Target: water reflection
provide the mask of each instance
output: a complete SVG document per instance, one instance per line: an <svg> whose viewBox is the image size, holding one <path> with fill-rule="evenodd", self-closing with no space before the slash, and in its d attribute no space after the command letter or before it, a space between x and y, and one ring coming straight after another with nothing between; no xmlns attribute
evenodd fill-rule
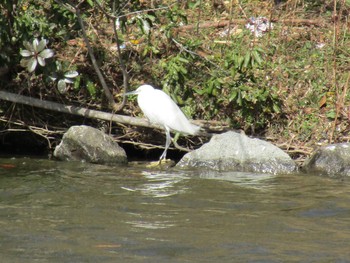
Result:
<svg viewBox="0 0 350 263"><path fill-rule="evenodd" d="M173 173L158 171L142 171L143 179L139 184L127 186L127 185L121 187L123 190L128 191L136 195L144 196L147 199L143 199L140 203L140 213L130 213L132 220L127 221L133 228L140 229L140 228L147 229L164 229L174 227L177 225L172 218L177 209L167 206L167 199L171 198L172 196L184 194L189 189L183 181L189 179L184 173Z"/></svg>
<svg viewBox="0 0 350 263"><path fill-rule="evenodd" d="M200 178L229 181L232 182L238 186L242 187L255 189L260 190L267 190L273 188L274 186L272 182L276 177L276 175L270 174L257 173L241 172L221 172L208 171L204 172L200 172Z"/></svg>
<svg viewBox="0 0 350 263"><path fill-rule="evenodd" d="M122 189L133 192L139 192L143 195L150 196L157 198L169 197L177 194L181 194L185 192L187 188L186 186L178 187L178 184L188 178L184 174L178 173L174 174L163 172L153 172L143 171L142 174L146 180L142 185L137 186L133 187L123 186Z"/></svg>
<svg viewBox="0 0 350 263"><path fill-rule="evenodd" d="M133 226L131 227L150 229L163 229L176 226L175 225L174 222L168 221L167 220L155 221L154 221L153 217L152 220L148 220L148 221L144 219L140 220L130 221L126 222L131 225Z"/></svg>

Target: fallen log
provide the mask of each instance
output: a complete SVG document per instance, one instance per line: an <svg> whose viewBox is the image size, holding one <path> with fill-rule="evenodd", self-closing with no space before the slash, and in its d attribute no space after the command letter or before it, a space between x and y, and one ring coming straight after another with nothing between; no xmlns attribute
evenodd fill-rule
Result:
<svg viewBox="0 0 350 263"><path fill-rule="evenodd" d="M0 100L10 101L11 102L23 104L31 106L63 113L76 115L85 117L89 118L106 120L124 124L146 127L157 128L161 127L152 124L144 118L138 118L127 116L110 113L94 110L76 106L65 105L58 103L25 96L4 91L0 91Z"/></svg>

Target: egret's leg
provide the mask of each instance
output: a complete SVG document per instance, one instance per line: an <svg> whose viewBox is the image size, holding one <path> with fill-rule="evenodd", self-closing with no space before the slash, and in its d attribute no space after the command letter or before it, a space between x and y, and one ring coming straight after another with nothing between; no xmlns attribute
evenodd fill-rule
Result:
<svg viewBox="0 0 350 263"><path fill-rule="evenodd" d="M170 129L167 127L165 127L166 136L166 140L165 149L164 151L160 157L160 161L164 159L166 159L167 151L169 147L171 142Z"/></svg>

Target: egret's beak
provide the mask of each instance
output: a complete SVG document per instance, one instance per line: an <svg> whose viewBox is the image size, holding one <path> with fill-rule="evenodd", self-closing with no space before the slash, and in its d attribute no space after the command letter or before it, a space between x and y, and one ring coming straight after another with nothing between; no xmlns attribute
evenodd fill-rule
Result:
<svg viewBox="0 0 350 263"><path fill-rule="evenodd" d="M138 93L136 91L138 90L133 90L135 91L131 91L124 94L127 96L130 95L134 95Z"/></svg>

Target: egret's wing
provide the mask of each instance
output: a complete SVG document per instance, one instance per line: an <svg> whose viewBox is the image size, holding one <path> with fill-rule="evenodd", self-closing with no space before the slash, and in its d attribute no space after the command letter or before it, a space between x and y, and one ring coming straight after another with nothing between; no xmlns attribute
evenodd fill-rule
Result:
<svg viewBox="0 0 350 263"><path fill-rule="evenodd" d="M145 116L152 122L162 126L165 126L172 130L187 134L193 135L199 131L199 127L190 123L189 121L180 109L176 104L167 94L160 90L151 89L144 92L141 92L138 96L138 103Z"/></svg>
<svg viewBox="0 0 350 263"><path fill-rule="evenodd" d="M154 90L154 96L157 100L156 107L155 105L152 107L157 109L157 114L154 114L157 119L158 123L168 126L172 130L174 130L182 133L189 134L193 135L199 131L199 127L195 125L191 124L187 118L178 106L167 94L160 90Z"/></svg>

